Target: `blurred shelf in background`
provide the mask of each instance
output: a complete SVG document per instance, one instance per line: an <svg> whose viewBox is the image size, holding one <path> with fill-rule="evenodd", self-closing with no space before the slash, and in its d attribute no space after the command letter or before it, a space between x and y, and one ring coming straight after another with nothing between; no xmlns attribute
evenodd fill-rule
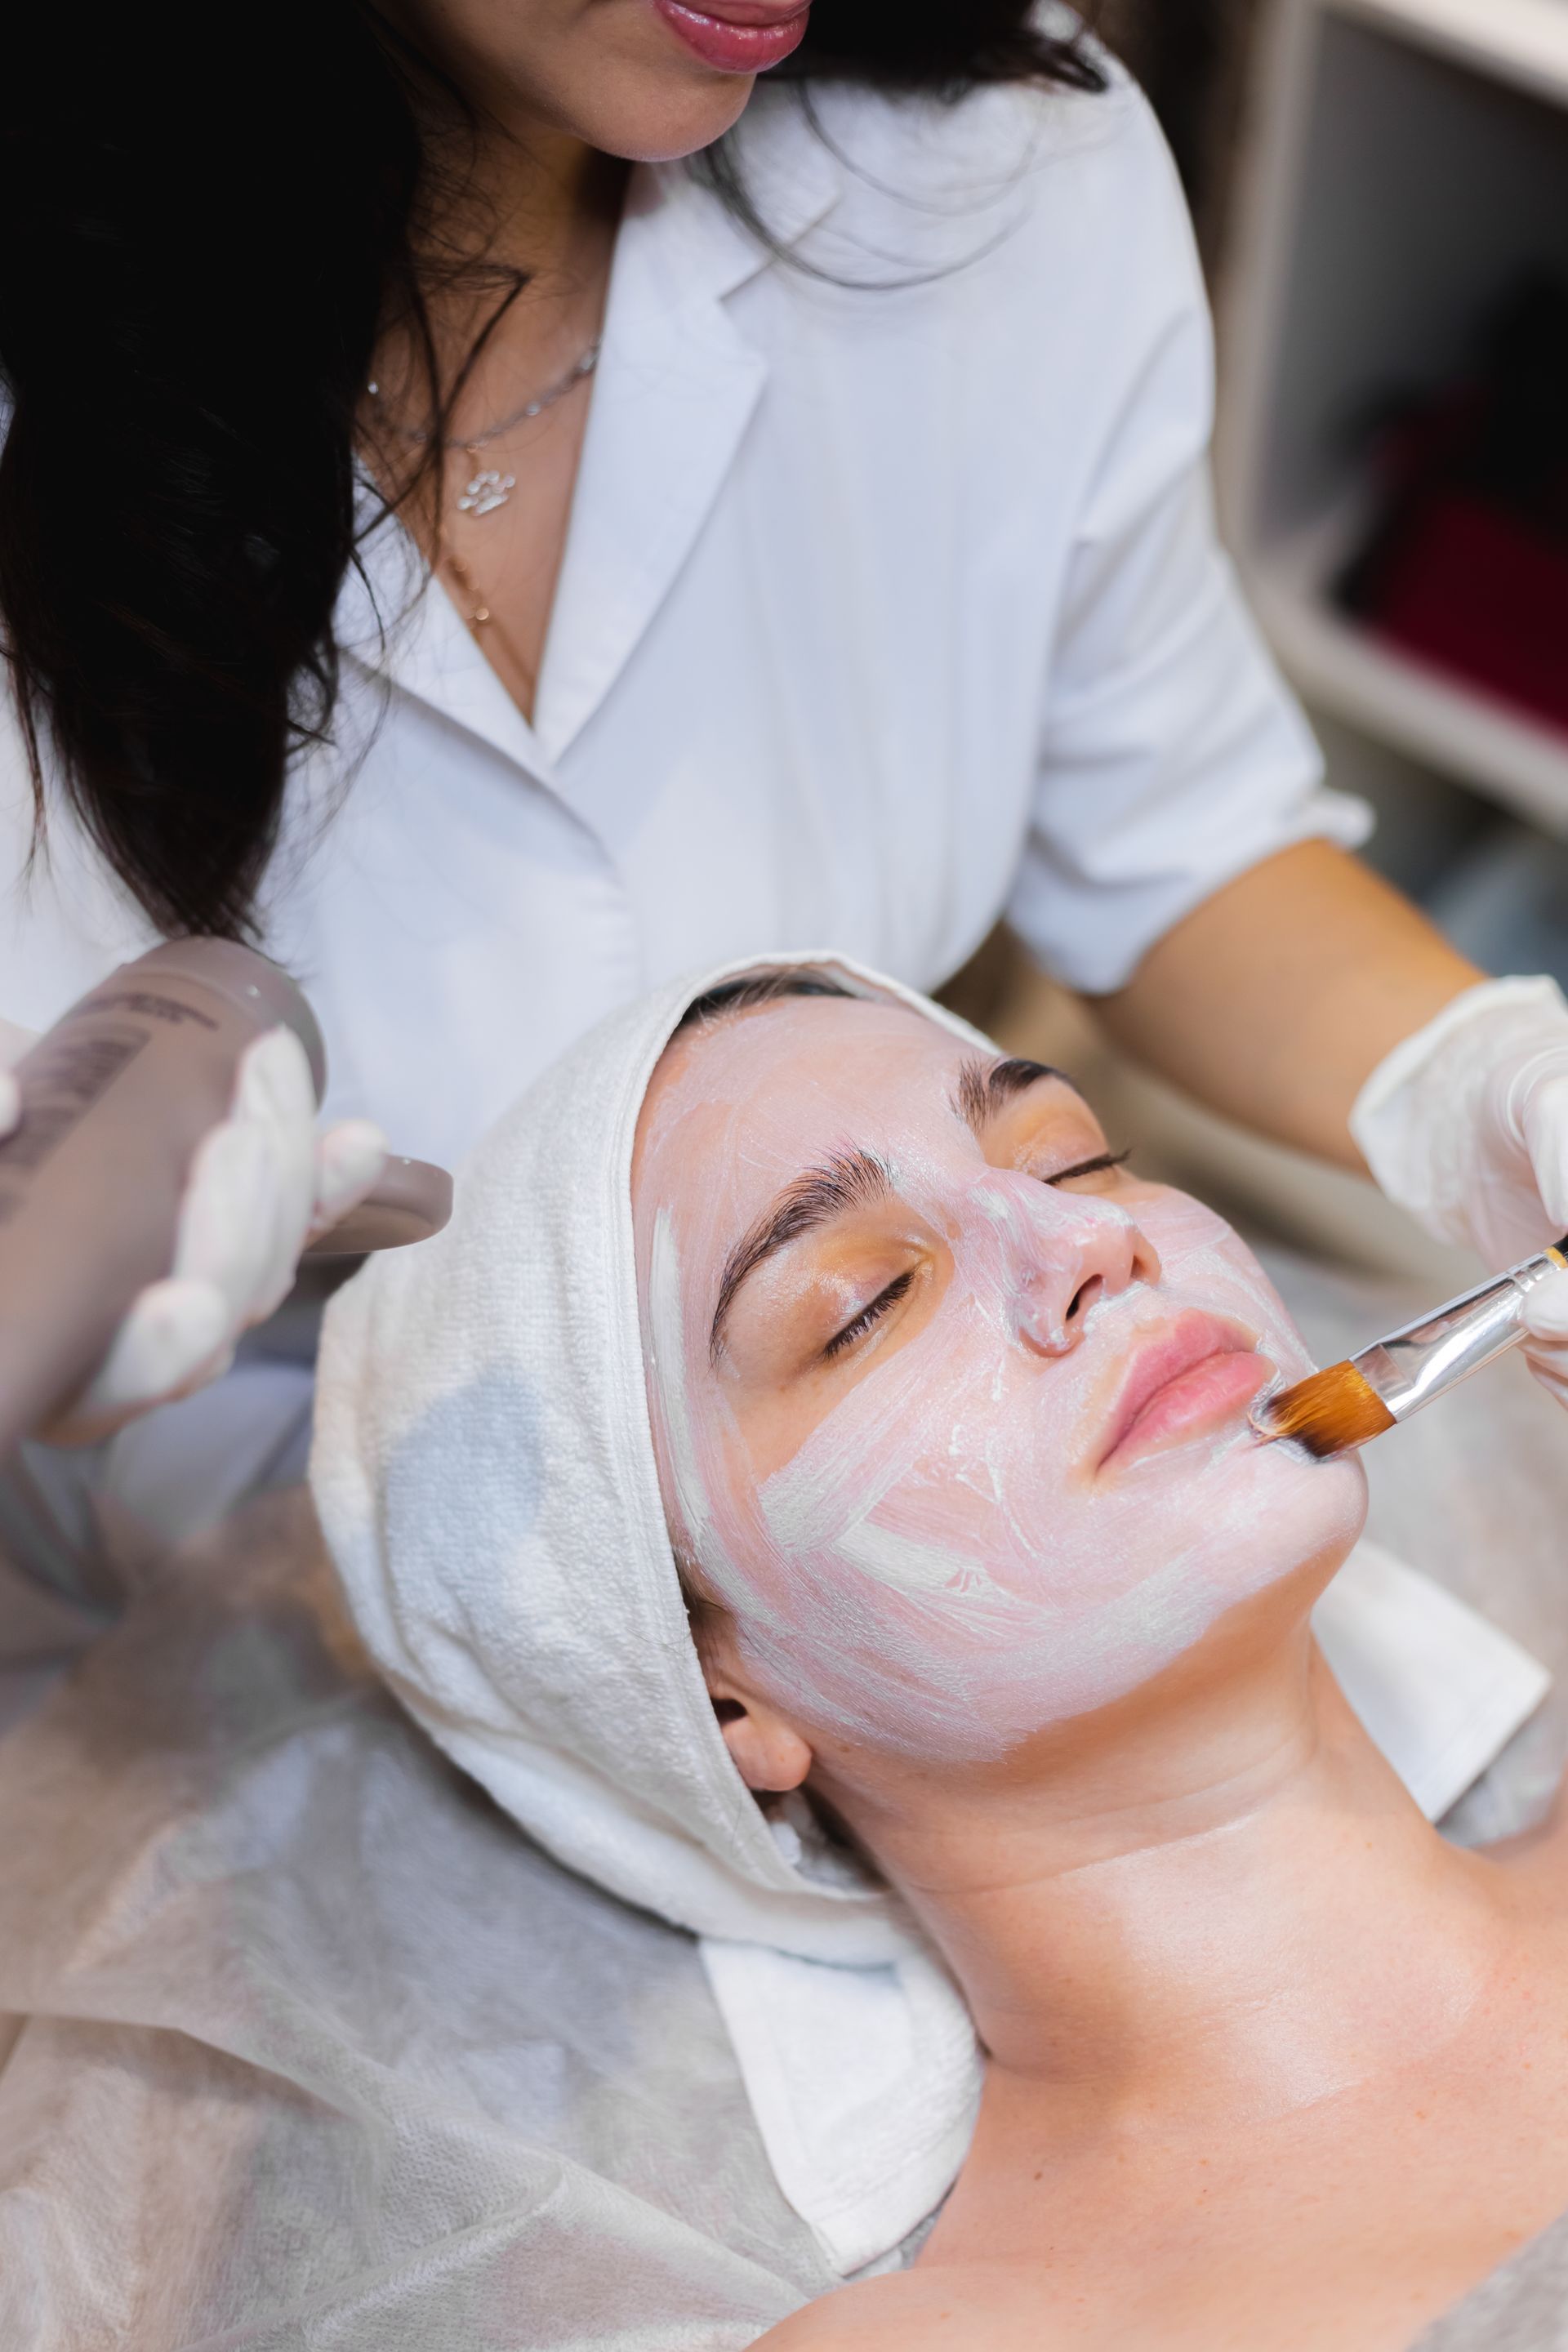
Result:
<svg viewBox="0 0 1568 2352"><path fill-rule="evenodd" d="M1249 599L1284 667L1304 698L1555 833L1568 836L1568 737L1500 697L1398 650L1337 609L1323 587L1352 551L1361 518L1347 507L1293 534L1285 534L1244 562Z"/></svg>
<svg viewBox="0 0 1568 2352"><path fill-rule="evenodd" d="M1568 836L1568 733L1450 669L1416 660L1352 619L1334 600L1333 584L1372 525L1375 487L1367 466L1365 422L1395 394L1436 398L1466 370L1478 324L1512 288L1533 278L1568 282L1568 0L1277 0L1260 19L1246 141L1230 202L1231 250L1222 287L1225 363L1219 458L1226 533L1283 664L1308 700L1552 831Z"/></svg>
<svg viewBox="0 0 1568 2352"><path fill-rule="evenodd" d="M1405 38L1482 73L1507 78L1563 103L1568 101L1568 15L1560 0L1339 0L1341 13L1391 28Z"/></svg>

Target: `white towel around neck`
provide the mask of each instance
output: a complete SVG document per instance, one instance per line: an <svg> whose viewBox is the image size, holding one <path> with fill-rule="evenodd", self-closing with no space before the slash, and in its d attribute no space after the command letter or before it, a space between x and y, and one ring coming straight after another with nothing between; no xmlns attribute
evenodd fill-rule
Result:
<svg viewBox="0 0 1568 2352"><path fill-rule="evenodd" d="M461 1171L451 1225L421 1248L373 1260L331 1304L323 1330L310 1480L356 1624L389 1684L432 1738L539 1842L572 1868L697 1934L780 2187L841 2273L853 2273L895 2248L942 2198L963 2161L979 2095L980 2057L961 1997L897 1904L817 1835L803 1804L768 1820L733 1767L704 1689L667 1538L646 1400L637 1303L629 1177L637 1118L658 1055L694 997L765 965L820 968L853 992L900 1002L972 1044L989 1042L928 1000L829 952L740 961L666 986L607 1019L544 1075L482 1141ZM1547 1678L1526 1654L1425 1580L1363 1546L1331 1589L1321 1630L1354 1704L1430 1814L1447 1808L1540 1699Z"/></svg>

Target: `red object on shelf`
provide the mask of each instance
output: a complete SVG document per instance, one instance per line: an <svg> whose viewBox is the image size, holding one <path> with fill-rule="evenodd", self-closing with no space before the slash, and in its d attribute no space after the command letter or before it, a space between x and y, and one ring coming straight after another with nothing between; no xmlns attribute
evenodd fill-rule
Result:
<svg viewBox="0 0 1568 2352"><path fill-rule="evenodd" d="M1428 491L1383 552L1374 603L1362 616L1372 630L1418 658L1460 676L1568 732L1568 544L1556 535L1538 531L1509 511L1458 488Z"/></svg>

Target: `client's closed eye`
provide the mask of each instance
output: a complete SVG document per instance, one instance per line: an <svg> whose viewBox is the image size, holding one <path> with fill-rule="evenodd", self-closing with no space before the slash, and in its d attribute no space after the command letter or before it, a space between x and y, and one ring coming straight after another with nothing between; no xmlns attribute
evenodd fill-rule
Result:
<svg viewBox="0 0 1568 2352"><path fill-rule="evenodd" d="M827 1341L822 1351L825 1358L831 1358L855 1346L892 1307L907 1294L914 1279L914 1270L910 1267L896 1276Z"/></svg>
<svg viewBox="0 0 1568 2352"><path fill-rule="evenodd" d="M1076 1180L1120 1169L1130 1160L1132 1146L1117 1152L1105 1151L1065 1168L1042 1174L1040 1181L1049 1186L1057 1186Z"/></svg>

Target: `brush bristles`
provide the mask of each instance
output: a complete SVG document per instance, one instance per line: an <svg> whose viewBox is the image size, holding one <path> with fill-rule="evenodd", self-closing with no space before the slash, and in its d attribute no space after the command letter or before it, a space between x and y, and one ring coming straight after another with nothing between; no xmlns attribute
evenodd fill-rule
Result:
<svg viewBox="0 0 1568 2352"><path fill-rule="evenodd" d="M1267 1400L1258 1409L1256 1421L1269 1438L1294 1438L1321 1459L1358 1447L1394 1425L1394 1416L1352 1361L1345 1360L1313 1374Z"/></svg>

